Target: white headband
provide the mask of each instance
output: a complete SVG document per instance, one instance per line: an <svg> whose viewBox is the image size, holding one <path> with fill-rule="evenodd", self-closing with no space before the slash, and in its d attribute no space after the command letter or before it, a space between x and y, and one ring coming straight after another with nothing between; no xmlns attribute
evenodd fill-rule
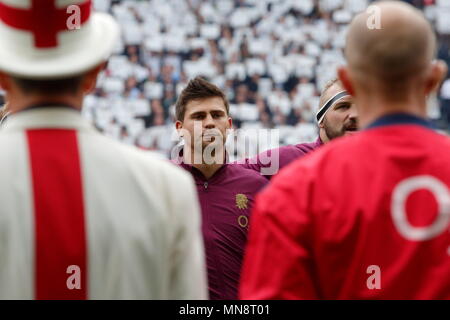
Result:
<svg viewBox="0 0 450 320"><path fill-rule="evenodd" d="M349 95L347 91L341 91L333 96L326 102L325 102L323 106L320 107L316 115L316 120L317 118L318 123L321 123L323 120L326 113L330 108L331 106L343 98Z"/></svg>

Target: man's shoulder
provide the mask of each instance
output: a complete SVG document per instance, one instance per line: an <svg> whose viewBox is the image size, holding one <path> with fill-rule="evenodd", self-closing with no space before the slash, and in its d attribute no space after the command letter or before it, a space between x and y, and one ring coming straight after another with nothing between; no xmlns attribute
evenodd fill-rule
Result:
<svg viewBox="0 0 450 320"><path fill-rule="evenodd" d="M373 176L377 176L377 172L386 170L386 164L394 159L410 159L411 155L426 161L431 161L434 168L442 168L441 163L450 157L447 151L450 147L450 138L430 130L408 126L395 128L391 126L382 129L366 130L349 137L344 137L334 140L315 151L295 161L282 170L273 178L269 187L264 190L260 196L262 202L268 206L287 206L303 196L315 194L318 201L324 202L326 198L341 193L356 185L371 184ZM444 156L440 157L436 152L437 148ZM329 192L324 193L323 190L333 190L333 194ZM397 160L395 164L402 168Z"/></svg>
<svg viewBox="0 0 450 320"><path fill-rule="evenodd" d="M265 151L265 153L272 153L277 152L281 155L287 156L288 155L292 155L293 157L297 157L301 155L305 154L316 149L317 148L322 144L320 142L320 144L316 141L317 142L306 143L302 143L294 145L287 145Z"/></svg>
<svg viewBox="0 0 450 320"><path fill-rule="evenodd" d="M352 161L353 157L350 156L354 150L357 150L364 145L366 138L362 133L354 136L340 138L323 145L316 151L310 153L292 162L280 172L276 178L276 181L284 180L288 184L294 185L298 183L298 179L303 180L320 176L326 167L331 167L335 168L344 162ZM313 143L308 146L310 147L316 143ZM314 149L318 148L317 144Z"/></svg>
<svg viewBox="0 0 450 320"><path fill-rule="evenodd" d="M319 137L316 141L312 142L296 144L291 146L292 147L305 153L312 151L323 145Z"/></svg>
<svg viewBox="0 0 450 320"><path fill-rule="evenodd" d="M258 175L255 171L246 169L247 168L238 165L237 163L233 162L234 163L230 163L226 164L228 170L234 174L243 174L243 175L251 177L258 176Z"/></svg>
<svg viewBox="0 0 450 320"><path fill-rule="evenodd" d="M280 147L276 149L269 150L271 157L274 153L278 153L281 163L282 168L287 165L296 159L301 157L313 151L323 144L318 140L310 143L302 143L294 145L288 145Z"/></svg>
<svg viewBox="0 0 450 320"><path fill-rule="evenodd" d="M258 172L254 170L248 169L236 163L229 163L231 164L227 164L227 169L233 176L237 176L243 179L249 180L255 182L263 184L265 184L268 182L266 178Z"/></svg>
<svg viewBox="0 0 450 320"><path fill-rule="evenodd" d="M338 172L342 167L349 166L354 168L360 165L374 164L373 161L378 158L383 159L383 155L390 150L400 155L410 149L414 147L416 152L421 148L424 153L430 153L430 148L426 147L432 145L435 153L437 148L441 151L450 148L450 138L434 131L416 126L390 126L384 128L365 130L351 136L338 138L324 145L317 150L293 162L280 172L278 180L285 178L286 183L297 183L296 179L300 179L304 180L307 176L321 180L326 181L325 173L330 175L333 171Z"/></svg>

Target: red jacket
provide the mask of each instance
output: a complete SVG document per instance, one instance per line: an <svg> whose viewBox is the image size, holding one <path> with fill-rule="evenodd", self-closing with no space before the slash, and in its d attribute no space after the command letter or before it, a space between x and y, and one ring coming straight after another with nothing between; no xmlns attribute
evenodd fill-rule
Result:
<svg viewBox="0 0 450 320"><path fill-rule="evenodd" d="M244 299L450 299L450 139L427 128L424 120L408 115L398 114L382 118L367 129L353 136L336 140L289 166L273 179L272 184L257 197L241 279L240 297Z"/></svg>

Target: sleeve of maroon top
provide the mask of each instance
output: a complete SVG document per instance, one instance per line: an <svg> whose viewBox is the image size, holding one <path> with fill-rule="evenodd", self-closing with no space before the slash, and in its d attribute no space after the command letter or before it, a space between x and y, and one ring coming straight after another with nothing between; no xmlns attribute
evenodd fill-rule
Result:
<svg viewBox="0 0 450 320"><path fill-rule="evenodd" d="M270 186L257 197L256 203L253 211L249 234L249 240L245 254L239 294L240 299L251 300L290 299L318 299L319 295L314 284L314 280L311 244L312 234L312 224L308 210L309 186L307 181L295 182L295 191L287 185L292 176L298 174L299 168L295 171L290 169L281 173Z"/></svg>
<svg viewBox="0 0 450 320"><path fill-rule="evenodd" d="M263 163L263 161L261 161L261 158L265 158L271 155L271 150L267 150L251 158L248 158L241 160L236 161L235 163L247 169L249 169L257 172L260 173L262 168L269 165L269 163Z"/></svg>
<svg viewBox="0 0 450 320"><path fill-rule="evenodd" d="M281 167L282 162L286 152L284 148L274 148L276 149L267 150L261 153L254 157L241 160L234 162L237 164L247 169L255 171L259 173L266 178L270 180L273 175L277 174Z"/></svg>

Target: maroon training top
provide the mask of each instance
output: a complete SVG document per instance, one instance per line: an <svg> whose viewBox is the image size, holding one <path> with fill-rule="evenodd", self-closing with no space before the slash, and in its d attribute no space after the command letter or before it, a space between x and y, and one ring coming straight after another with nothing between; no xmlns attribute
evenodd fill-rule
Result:
<svg viewBox="0 0 450 320"><path fill-rule="evenodd" d="M208 273L209 293L211 299L237 299L237 292L243 256L246 243L250 214L255 194L265 186L268 181L258 173L235 164L224 164L209 180L205 178L199 170L190 165L181 162L180 166L191 173L195 181L202 210L202 228L204 239Z"/></svg>

